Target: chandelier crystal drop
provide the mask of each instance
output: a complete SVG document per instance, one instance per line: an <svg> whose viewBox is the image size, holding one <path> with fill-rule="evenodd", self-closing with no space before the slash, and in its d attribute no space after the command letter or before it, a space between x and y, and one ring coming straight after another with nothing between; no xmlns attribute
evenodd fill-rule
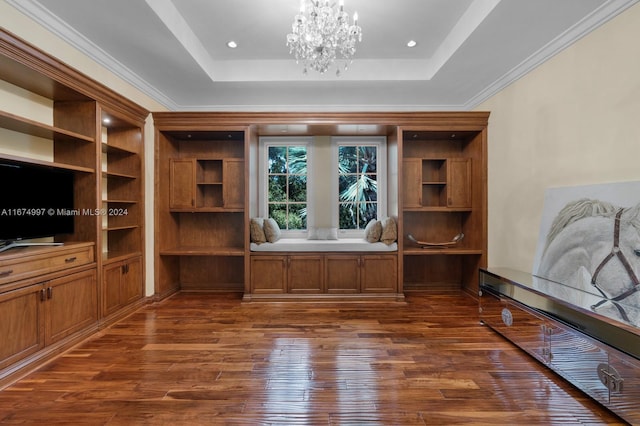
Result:
<svg viewBox="0 0 640 426"><path fill-rule="evenodd" d="M304 66L303 73L307 74L309 67L323 74L338 60L343 61L343 66L346 71L356 51L356 43L362 41L362 34L361 27L357 25L358 17L356 12L353 17L353 24L350 23L350 17L344 10L344 0L339 0L338 4L323 0L301 0L300 12L295 17L292 26L292 32L288 34L286 43L290 50L290 54L295 55L296 63L302 62ZM336 64L336 76L341 75L340 66Z"/></svg>

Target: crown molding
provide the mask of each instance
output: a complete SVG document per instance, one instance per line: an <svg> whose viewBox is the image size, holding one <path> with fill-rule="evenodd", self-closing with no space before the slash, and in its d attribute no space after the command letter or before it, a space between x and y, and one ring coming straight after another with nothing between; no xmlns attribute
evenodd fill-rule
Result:
<svg viewBox="0 0 640 426"><path fill-rule="evenodd" d="M501 77L489 85L473 97L464 105L464 109L469 110L473 110L482 103L495 95L505 88L533 70L580 39L636 3L640 0L610 0L595 10L589 15L554 39Z"/></svg>
<svg viewBox="0 0 640 426"><path fill-rule="evenodd" d="M168 109L175 111L195 110L222 111L236 110L241 111L263 111L318 110L319 105L218 105L190 106L180 105L167 95L160 91L68 25L35 0L4 0L8 3L103 67ZM385 110L406 111L410 110L429 111L448 109L455 111L473 110L481 104L546 61L571 45L589 33L635 4L640 0L609 0L579 22L560 35L472 97L462 105L437 105L325 105L321 109L335 111L374 111Z"/></svg>
<svg viewBox="0 0 640 426"><path fill-rule="evenodd" d="M173 109L179 107L176 103L162 92L158 90L116 59L71 27L47 9L37 1L31 0L4 0L9 4L24 14L103 67L151 98L169 109Z"/></svg>

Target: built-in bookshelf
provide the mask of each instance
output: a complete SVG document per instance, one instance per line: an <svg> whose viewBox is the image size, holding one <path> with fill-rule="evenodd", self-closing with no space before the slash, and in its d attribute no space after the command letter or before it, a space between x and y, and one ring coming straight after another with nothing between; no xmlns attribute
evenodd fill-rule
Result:
<svg viewBox="0 0 640 426"><path fill-rule="evenodd" d="M0 108L0 158L4 163L34 165L71 172L73 180L73 231L21 243L38 242L37 246L12 248L0 253L3 277L0 281L0 322L12 325L6 331L0 357L0 385L34 363L42 362L138 307L143 301L144 291L142 275L144 256L143 128L148 111L5 30L0 30L0 87L10 100ZM118 267L117 285L113 272ZM112 123L103 123L109 117ZM8 185L20 183L4 182Z"/></svg>
<svg viewBox="0 0 640 426"><path fill-rule="evenodd" d="M469 125L462 120L458 123L452 123L447 130L435 130L430 126L402 127L401 132L402 198L401 222L402 238L403 286L405 290L448 289L464 288L475 294L477 289L478 269L486 263L486 125L480 125L469 131Z"/></svg>
<svg viewBox="0 0 640 426"><path fill-rule="evenodd" d="M157 128L157 214L159 227L156 233L158 252L156 259L160 271L157 277L159 293L168 293L179 290L240 291L244 289L248 215L246 198L247 194L246 161L248 128L213 128L205 123L194 125L188 130L163 129L162 116L154 120Z"/></svg>

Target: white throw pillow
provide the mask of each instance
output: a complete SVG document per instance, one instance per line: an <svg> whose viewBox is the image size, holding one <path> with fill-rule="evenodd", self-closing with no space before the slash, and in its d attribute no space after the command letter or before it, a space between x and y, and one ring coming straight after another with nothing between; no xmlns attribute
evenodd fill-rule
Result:
<svg viewBox="0 0 640 426"><path fill-rule="evenodd" d="M337 232L337 228L329 228L321 227L317 228L313 227L309 227L308 238L310 240L338 240Z"/></svg>

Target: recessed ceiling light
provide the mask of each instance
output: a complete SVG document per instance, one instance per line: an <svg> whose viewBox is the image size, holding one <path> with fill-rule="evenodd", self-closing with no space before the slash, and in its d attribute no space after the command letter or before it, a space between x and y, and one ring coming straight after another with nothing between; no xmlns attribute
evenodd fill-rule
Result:
<svg viewBox="0 0 640 426"><path fill-rule="evenodd" d="M232 49L238 48L236 47L238 46L237 43L234 41L232 40L227 42L227 47L231 48Z"/></svg>
<svg viewBox="0 0 640 426"><path fill-rule="evenodd" d="M111 123L111 119L107 117L105 117L105 119L104 117L102 121L103 123L104 124L109 124Z"/></svg>
<svg viewBox="0 0 640 426"><path fill-rule="evenodd" d="M416 46L417 44L418 43L414 40L409 40L411 41L407 42L407 47L412 48Z"/></svg>

